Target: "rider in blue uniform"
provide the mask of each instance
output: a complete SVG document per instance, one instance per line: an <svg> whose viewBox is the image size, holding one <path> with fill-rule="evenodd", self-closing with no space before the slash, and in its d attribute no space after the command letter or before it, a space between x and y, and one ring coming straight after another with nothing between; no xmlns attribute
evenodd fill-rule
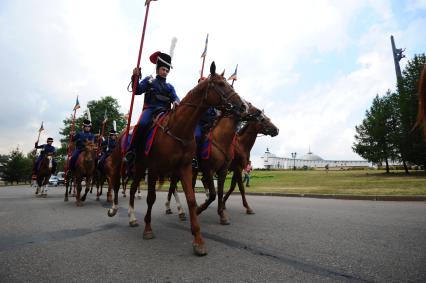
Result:
<svg viewBox="0 0 426 283"><path fill-rule="evenodd" d="M100 169L102 169L106 158L111 154L116 146L117 142L117 133L114 129L110 130L108 139L104 140L101 144L102 152L102 154L99 160L98 167Z"/></svg>
<svg viewBox="0 0 426 283"><path fill-rule="evenodd" d="M70 169L74 171L76 161L77 161L79 155L84 149L85 145L85 141L94 141L95 137L91 132L91 121L87 119L86 118L83 122L83 131L78 132L74 137L73 139L76 145L76 147L74 151L70 160Z"/></svg>
<svg viewBox="0 0 426 283"><path fill-rule="evenodd" d="M56 150L54 146L52 146L53 140L53 138L49 137L47 140L47 144L39 145L38 144L38 140L35 144L35 149L42 149L39 156L38 157L35 162L35 166L34 171L36 175L38 171L38 168L42 159L43 159L45 155L50 153L50 154L54 155L56 152ZM54 174L56 170L57 164L55 159L53 157L52 162L52 174Z"/></svg>
<svg viewBox="0 0 426 283"><path fill-rule="evenodd" d="M167 54L157 51L150 56L150 61L154 64L156 64L156 77L148 76L139 82L138 82L136 94L137 95L145 94L144 100L143 111L139 119L137 126L134 128L131 141L125 157L126 162L130 162L134 159L136 146L142 141L150 123L151 123L153 114L154 113L160 110L171 110L171 104L179 104L180 100L176 94L174 87L169 83L166 82L167 75L172 67L171 62L171 57ZM135 68L133 71L132 82L139 79L141 75L140 69Z"/></svg>

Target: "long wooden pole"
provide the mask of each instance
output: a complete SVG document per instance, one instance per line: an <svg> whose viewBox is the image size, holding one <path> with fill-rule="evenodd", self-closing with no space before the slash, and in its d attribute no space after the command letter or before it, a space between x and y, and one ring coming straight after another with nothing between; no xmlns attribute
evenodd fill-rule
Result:
<svg viewBox="0 0 426 283"><path fill-rule="evenodd" d="M71 147L70 146L73 139L73 135L75 124L76 110L78 109L74 109L74 111L71 128L69 141L67 151L67 160L65 168L65 180L67 177L67 172L69 168L70 154L71 156L70 151Z"/></svg>
<svg viewBox="0 0 426 283"><path fill-rule="evenodd" d="M129 113L126 130L125 138L126 142L129 134L131 121L131 120L134 102L134 98L136 94L138 83L138 78L133 81L132 91L132 95ZM147 1L145 17L143 27L141 39L136 68L139 69L140 65L140 62L142 53L145 34L146 27L150 4L151 1ZM124 157L125 152L124 148L122 153Z"/></svg>

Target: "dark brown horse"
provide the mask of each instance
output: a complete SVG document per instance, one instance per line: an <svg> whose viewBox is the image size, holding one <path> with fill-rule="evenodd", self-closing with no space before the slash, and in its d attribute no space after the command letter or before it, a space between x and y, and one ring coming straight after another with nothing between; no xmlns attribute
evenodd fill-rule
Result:
<svg viewBox="0 0 426 283"><path fill-rule="evenodd" d="M227 216L224 211L223 204L223 196L225 179L234 154L233 142L236 135L236 129L240 118L239 114L231 111L225 111L216 123L212 129L212 142L210 155L208 159L198 159L198 170L193 170L193 185L199 170L202 174L202 180L204 187L208 189L208 197L204 203L197 208L197 214L199 214L205 210L216 198L216 191L214 183L214 175L217 174L217 187L218 205L217 212L220 218L220 223L224 225L228 225L229 221Z"/></svg>
<svg viewBox="0 0 426 283"><path fill-rule="evenodd" d="M237 136L235 147L235 156L230 166L229 170L233 172L230 189L226 194L223 201L225 206L226 201L235 189L237 183L242 197L243 206L246 208L246 214L255 214L248 204L245 195L245 190L242 178L242 171L247 165L250 159L250 152L257 138L258 134L269 135L272 137L277 136L279 131L278 129L263 112L251 105L249 108L250 117L246 125L240 131Z"/></svg>
<svg viewBox="0 0 426 283"><path fill-rule="evenodd" d="M417 126L423 125L423 131L425 142L426 140L426 65L425 63L423 70L419 79L419 86L418 91L419 89L418 98L418 108L417 119L414 128L419 127Z"/></svg>
<svg viewBox="0 0 426 283"><path fill-rule="evenodd" d="M40 163L39 167L37 171L37 180L36 178L37 188L35 194L38 196L42 197L46 197L47 195L47 188L50 177L52 173L52 167L53 157L51 153L47 153L49 154L42 154L44 155Z"/></svg>
<svg viewBox="0 0 426 283"><path fill-rule="evenodd" d="M103 164L103 168L99 168L96 172L96 185L97 191L96 200L99 201L99 199L102 194L102 189L105 182L106 180L107 182L108 187L107 194L107 201L108 203L112 203L112 192L113 182L112 184L113 171L114 167L112 163L113 161L111 155L110 155L105 158L105 160Z"/></svg>
<svg viewBox="0 0 426 283"><path fill-rule="evenodd" d="M134 209L134 198L137 185L143 177L146 167L148 171L148 179L147 212L144 219L145 225L143 235L144 239L153 239L153 234L151 223L151 211L156 198L155 186L159 176L171 176L172 181L180 178L188 205L191 225L191 231L194 236L193 245L194 254L206 256L207 252L201 234L197 216L195 195L192 186L192 160L195 154L196 146L194 135L197 122L208 107L213 106L220 108L228 107L240 109L243 113L246 108L245 104L222 75L215 74L216 68L214 63L211 64L209 78L201 82L196 86L184 97L179 106L173 109L159 125L157 133L153 141L151 149L147 157L145 157L142 144L136 150L136 157L134 181L130 189L129 212L131 226L137 225ZM114 207L107 213L112 217L117 211L120 169L118 164L114 184ZM118 145L114 153L120 153L121 149Z"/></svg>
<svg viewBox="0 0 426 283"><path fill-rule="evenodd" d="M81 206L83 201L85 201L88 192L89 192L92 180L96 170L96 152L97 148L95 143L91 141L85 141L85 147L82 153L78 156L74 170L71 171L72 179L73 177L77 187L76 202L76 206ZM85 180L85 185L86 187L84 195L80 198L81 194L83 177ZM65 196L64 201L68 201L68 181L65 190Z"/></svg>

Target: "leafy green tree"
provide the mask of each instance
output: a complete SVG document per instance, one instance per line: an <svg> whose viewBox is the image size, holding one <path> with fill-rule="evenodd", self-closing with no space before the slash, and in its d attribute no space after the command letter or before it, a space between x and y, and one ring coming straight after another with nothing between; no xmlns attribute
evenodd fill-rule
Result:
<svg viewBox="0 0 426 283"><path fill-rule="evenodd" d="M392 95L389 90L383 98L376 95L370 109L366 111L366 118L363 120L361 125L355 127L356 131L355 140L354 144L352 148L358 154L369 161L377 164L386 163L386 171L389 172L389 160L394 160L398 158L397 150L390 134L392 133L397 126L396 118L393 114L392 104L391 101Z"/></svg>
<svg viewBox="0 0 426 283"><path fill-rule="evenodd" d="M126 119L124 118L124 114L119 112L120 107L117 100L111 96L107 96L102 98L99 100L93 100L88 102L87 106L90 110L92 121L92 133L97 134L101 133L102 127L102 123L104 120L105 110L107 115L108 120L105 124L104 135L106 135L109 130L113 128L113 122L115 119L117 127L117 131L119 132L124 129L127 123ZM59 133L64 137L60 139L62 146L58 151L58 155L65 156L67 153L69 138L70 133L72 124L72 117L64 119L64 126ZM87 119L87 109L83 115L75 119L75 130L76 132L80 130L84 119Z"/></svg>
<svg viewBox="0 0 426 283"><path fill-rule="evenodd" d="M5 165L4 172L4 177L5 181L13 183L14 182L18 183L24 181L30 181L31 178L32 160L24 156L23 152L19 148L15 148L17 149L12 150L7 161Z"/></svg>
<svg viewBox="0 0 426 283"><path fill-rule="evenodd" d="M413 59L408 62L402 74L402 78L397 81L398 97L397 101L398 107L398 111L400 122L399 128L400 132L400 153L403 159L413 164L422 165L425 167L425 173L426 171L426 145L424 141L422 130L420 127L413 129L416 119L418 103L418 83L422 69L426 61L425 53L420 55L415 55Z"/></svg>

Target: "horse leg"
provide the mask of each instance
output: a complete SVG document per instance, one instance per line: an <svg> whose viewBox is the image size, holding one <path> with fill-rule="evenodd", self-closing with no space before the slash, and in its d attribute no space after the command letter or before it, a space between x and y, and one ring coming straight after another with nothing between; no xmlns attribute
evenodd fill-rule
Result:
<svg viewBox="0 0 426 283"><path fill-rule="evenodd" d="M207 200L201 205L197 207L197 211L196 209L198 215L202 213L203 211L207 209L210 204L216 199L216 191L214 185L213 177L213 173L209 172L204 172L203 175L202 180L204 188L208 188L209 192L209 196Z"/></svg>
<svg viewBox="0 0 426 283"><path fill-rule="evenodd" d="M166 208L166 214L171 214L173 213L170 207L170 205L171 197L174 192L176 188L171 184L173 183L170 183L168 194L167 196L167 200L165 204Z"/></svg>
<svg viewBox="0 0 426 283"><path fill-rule="evenodd" d="M111 178L112 184L112 188L114 192L114 196L112 208L108 209L107 215L110 217L111 217L115 216L118 210L118 195L120 187L120 169L117 170L117 169L113 171ZM120 167L120 165L117 166Z"/></svg>
<svg viewBox="0 0 426 283"><path fill-rule="evenodd" d="M207 254L207 250L203 239L201 235L199 222L198 221L198 217L196 211L196 204L195 195L192 185L191 187L192 181L192 175L191 173L192 169L192 165L190 162L189 164L181 167L180 170L180 178L187 202L188 207L189 211L191 228L192 234L194 235L193 246L193 250L196 255L203 256Z"/></svg>
<svg viewBox="0 0 426 283"><path fill-rule="evenodd" d="M50 177L50 175L46 176L45 176L43 180L43 187L41 196L45 198L47 197L48 186L48 182Z"/></svg>
<svg viewBox="0 0 426 283"><path fill-rule="evenodd" d="M96 184L96 201L99 201L100 200L100 196L102 192L102 187L99 181L97 181Z"/></svg>
<svg viewBox="0 0 426 283"><path fill-rule="evenodd" d="M179 196L177 191L177 187L178 177L173 175L171 178L170 183L171 187L172 185L174 189L173 191L173 195L174 195L178 211L178 216L181 221L185 221L186 220L186 216L181 204Z"/></svg>
<svg viewBox="0 0 426 283"><path fill-rule="evenodd" d="M255 212L250 208L246 199L244 183L243 183L241 171L237 171L239 172L236 172L236 180L241 194L243 205L244 206L246 210L246 214L255 214Z"/></svg>
<svg viewBox="0 0 426 283"><path fill-rule="evenodd" d="M77 189L76 198L76 206L81 207L79 206L83 206L82 205L80 198L81 191L82 187L81 183L82 181L82 177L80 176L76 176L75 183L77 184L75 184L77 188L76 191Z"/></svg>
<svg viewBox="0 0 426 283"><path fill-rule="evenodd" d="M138 199L139 199L143 198L142 197L141 191L140 184L138 184L138 190L137 188L138 192L138 197L137 195Z"/></svg>
<svg viewBox="0 0 426 283"><path fill-rule="evenodd" d="M127 187L128 179L124 178L122 178L122 183L123 187L122 192L123 197L126 197L126 191Z"/></svg>
<svg viewBox="0 0 426 283"><path fill-rule="evenodd" d="M236 175L235 171L234 171L231 181L230 189L228 191L224 197L223 202L223 209L226 209L226 202L229 197L233 192L235 188L236 184Z"/></svg>
<svg viewBox="0 0 426 283"><path fill-rule="evenodd" d="M148 206L146 214L144 218L145 226L143 234L143 238L146 239L152 239L154 236L151 225L151 215L152 207L156 199L156 193L155 189L157 178L152 172L148 172L148 187L147 204Z"/></svg>
<svg viewBox="0 0 426 283"><path fill-rule="evenodd" d="M226 171L219 174L218 175L218 187L217 191L218 195L218 207L217 211L219 216L220 216L220 224L224 225L228 225L230 224L229 220L224 211L223 206L223 196L224 184L226 176Z"/></svg>
<svg viewBox="0 0 426 283"><path fill-rule="evenodd" d="M68 201L68 188L70 184L69 176L67 175L64 177L66 178L65 183L65 192L64 201Z"/></svg>
<svg viewBox="0 0 426 283"><path fill-rule="evenodd" d="M137 184L140 182L141 178L140 174L136 173L134 175L134 179L131 185L129 196L130 194L129 201L128 215L129 217L129 226L131 227L135 227L139 226L138 222L135 215L134 203L135 195L137 188Z"/></svg>
<svg viewBox="0 0 426 283"><path fill-rule="evenodd" d="M107 192L107 201L108 203L112 203L113 202L112 193L112 188L113 188L112 184L112 180L110 175L105 178L104 177L104 181L106 179L108 187ZM103 183L101 186L101 194L102 192Z"/></svg>
<svg viewBox="0 0 426 283"><path fill-rule="evenodd" d="M86 182L85 186L86 186L84 195L81 197L81 201L83 201L83 203L86 199L87 195L90 190L92 183L92 177L86 177Z"/></svg>

